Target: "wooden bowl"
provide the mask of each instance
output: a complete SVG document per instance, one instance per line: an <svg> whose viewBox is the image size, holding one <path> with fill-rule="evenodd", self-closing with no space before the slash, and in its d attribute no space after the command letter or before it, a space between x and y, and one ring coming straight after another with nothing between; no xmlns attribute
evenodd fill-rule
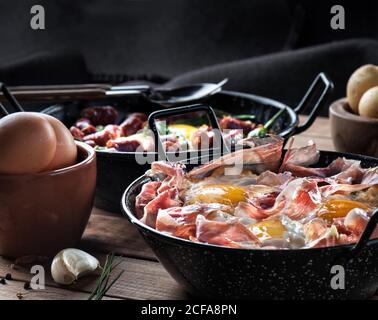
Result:
<svg viewBox="0 0 378 320"><path fill-rule="evenodd" d="M96 180L96 155L93 149L84 143L76 142L78 150L78 159L76 164L62 169L34 174L6 175L0 175L0 255L15 258L29 255L53 257L60 249L75 246L80 239L90 216L93 203Z"/></svg>
<svg viewBox="0 0 378 320"><path fill-rule="evenodd" d="M366 155L376 157L378 157L378 119L364 117L352 113L345 97L332 103L329 110L331 125L331 132L334 145L337 151L342 152L347 152Z"/></svg>

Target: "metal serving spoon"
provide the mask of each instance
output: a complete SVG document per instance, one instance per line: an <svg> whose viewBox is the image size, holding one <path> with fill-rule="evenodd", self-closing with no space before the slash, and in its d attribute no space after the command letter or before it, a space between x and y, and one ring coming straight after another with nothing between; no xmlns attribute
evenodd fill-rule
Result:
<svg viewBox="0 0 378 320"><path fill-rule="evenodd" d="M88 84L66 85L21 86L13 87L9 87L10 92L20 101L26 102L37 101L48 101L61 102L75 100L90 100L101 99L108 96L142 95L151 102L166 106L170 106L183 104L195 101L212 95L220 91L222 86L229 80L225 79L217 84L207 83L188 85L183 87L169 88L152 88L146 85L121 85L111 86L107 84ZM0 102L7 101L6 97L0 91Z"/></svg>
<svg viewBox="0 0 378 320"><path fill-rule="evenodd" d="M133 94L142 94L150 101L161 105L168 106L183 104L199 100L212 95L220 91L223 85L229 80L227 78L216 84L212 83L207 83L195 84L181 87L156 89L148 86L132 85L128 86L115 86L111 87L111 90L106 91L106 96L119 96Z"/></svg>

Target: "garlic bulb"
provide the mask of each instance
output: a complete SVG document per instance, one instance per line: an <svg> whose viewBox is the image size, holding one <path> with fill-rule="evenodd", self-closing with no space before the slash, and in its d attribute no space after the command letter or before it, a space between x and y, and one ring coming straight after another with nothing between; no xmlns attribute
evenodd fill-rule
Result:
<svg viewBox="0 0 378 320"><path fill-rule="evenodd" d="M78 249L69 248L61 251L54 257L51 267L51 273L53 278L56 283L66 285L72 284L76 280L80 277L84 275L88 274L96 270L99 266L99 261L94 257L83 251Z"/></svg>

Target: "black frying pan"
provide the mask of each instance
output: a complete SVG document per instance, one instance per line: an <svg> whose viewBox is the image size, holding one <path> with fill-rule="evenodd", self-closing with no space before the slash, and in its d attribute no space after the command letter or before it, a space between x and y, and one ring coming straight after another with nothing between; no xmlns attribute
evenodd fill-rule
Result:
<svg viewBox="0 0 378 320"><path fill-rule="evenodd" d="M378 209L374 214L357 244L321 248L288 250L244 249L236 249L193 242L161 233L139 221L135 215L135 198L139 193L143 184L150 180L146 176L142 176L133 182L124 193L121 204L123 212L130 222L134 224L155 253L159 260L174 279L194 295L209 298L234 299L363 299L373 296L378 287L378 239L369 240L372 233L378 222ZM338 157L343 157L360 160L363 167L372 167L378 165L378 159L370 157L334 152L321 151L319 163L315 166L324 167ZM338 289L336 275L342 276L344 271L345 287ZM332 278L336 285L331 285Z"/></svg>
<svg viewBox="0 0 378 320"><path fill-rule="evenodd" d="M255 114L255 122L264 123L282 108L287 108L286 112L282 115L272 128L274 132L285 138L303 132L311 126L321 108L327 103L327 99L333 88L333 84L324 73L319 73L296 108L292 108L278 101L254 95L228 91L223 91L212 96L204 102L215 109L232 114ZM149 168L149 164L139 165L135 160L136 152L119 152L97 151L97 181L95 206L114 212L120 212L119 201L125 188L134 180L143 174ZM50 107L42 111L56 117L62 121L69 127L79 118L81 109L89 105L99 105L110 104L116 107L121 116L128 112L144 112L148 114L162 108L147 101L141 96L128 96L128 97L109 99L111 100L79 101ZM303 125L299 125L298 114L305 110L309 111L309 117ZM157 153L153 153L152 157L157 157Z"/></svg>

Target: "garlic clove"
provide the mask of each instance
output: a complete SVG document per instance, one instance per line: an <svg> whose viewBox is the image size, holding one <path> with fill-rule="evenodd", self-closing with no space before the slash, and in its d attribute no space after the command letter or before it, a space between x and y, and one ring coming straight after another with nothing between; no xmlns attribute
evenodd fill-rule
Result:
<svg viewBox="0 0 378 320"><path fill-rule="evenodd" d="M93 271L96 270L99 265L99 261L96 258L81 250L75 249L68 249L63 251L62 257L65 264L70 272L77 278Z"/></svg>
<svg viewBox="0 0 378 320"><path fill-rule="evenodd" d="M54 257L51 267L51 273L53 278L56 283L66 285L72 284L76 280L80 277L95 271L99 266L99 261L94 257L83 251L78 249L69 248L61 251Z"/></svg>

